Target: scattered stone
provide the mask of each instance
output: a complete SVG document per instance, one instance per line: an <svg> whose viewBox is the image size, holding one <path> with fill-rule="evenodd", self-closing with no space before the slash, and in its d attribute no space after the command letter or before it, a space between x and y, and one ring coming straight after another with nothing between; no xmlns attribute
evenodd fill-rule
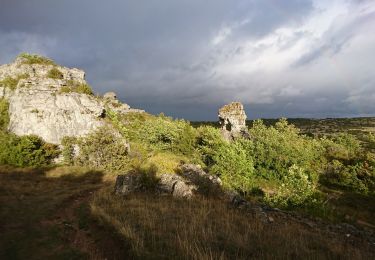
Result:
<svg viewBox="0 0 375 260"><path fill-rule="evenodd" d="M238 137L244 137L249 138L249 134L246 125L246 119L247 117L242 104L239 102L233 102L227 105L226 105L219 109L219 122L221 126L222 135L226 140L230 141Z"/></svg>

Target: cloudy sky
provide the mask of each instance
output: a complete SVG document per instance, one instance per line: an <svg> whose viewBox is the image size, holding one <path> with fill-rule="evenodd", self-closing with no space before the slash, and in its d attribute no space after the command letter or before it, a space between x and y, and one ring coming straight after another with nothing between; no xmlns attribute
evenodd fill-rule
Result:
<svg viewBox="0 0 375 260"><path fill-rule="evenodd" d="M320 117L375 116L375 0L167 0L63 0L0 0L0 63L10 63L19 52L39 53L52 58L62 65L83 68L86 72L88 81L98 93L114 90L122 101L153 113L163 112L174 117L196 120L215 120L219 106L231 101L242 101L249 118L292 117Z"/></svg>

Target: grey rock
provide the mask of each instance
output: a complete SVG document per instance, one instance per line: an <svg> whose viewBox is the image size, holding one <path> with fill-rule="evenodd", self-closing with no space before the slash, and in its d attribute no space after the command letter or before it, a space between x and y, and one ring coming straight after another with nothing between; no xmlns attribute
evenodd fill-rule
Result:
<svg viewBox="0 0 375 260"><path fill-rule="evenodd" d="M106 98L97 97L90 95L71 92L69 93L61 93L61 88L69 84L71 80L80 84L86 84L84 71L75 68L71 68L50 64L25 64L25 58L19 57L12 63L0 66L0 81L7 77L15 78L20 75L28 74L28 77L19 81L15 90L10 89L0 85L0 97L6 98L9 103L9 111L10 121L8 130L18 135L28 135L33 134L41 137L47 142L57 144L61 144L62 139L66 136L79 137L89 134L106 124L103 118L108 107L118 113L134 112L129 106L118 101L115 93L107 93ZM62 74L62 79L57 79L48 78L48 72L53 68L57 68Z"/></svg>
<svg viewBox="0 0 375 260"><path fill-rule="evenodd" d="M125 175L118 175L116 179L115 188L115 193L118 194L124 195L128 195L137 191L141 189L142 188L141 181L141 177L140 175L132 174L127 174Z"/></svg>
<svg viewBox="0 0 375 260"><path fill-rule="evenodd" d="M201 167L200 165L188 164L184 164L180 166L180 174L184 179L189 181L195 184L197 188L197 192L204 195L220 195L222 191L222 183L221 179L217 176L206 173Z"/></svg>
<svg viewBox="0 0 375 260"><path fill-rule="evenodd" d="M98 128L104 125L104 121L100 120L104 112L104 107L93 97L87 95L75 93L55 94L49 91L40 91L40 89L18 89L8 96L10 121L8 127L10 131L18 135L27 135L34 134L39 136L48 142L57 144L61 143L62 138L66 136L73 136L77 137L86 135Z"/></svg>
<svg viewBox="0 0 375 260"><path fill-rule="evenodd" d="M166 173L159 175L155 190L159 194L169 194L175 197L182 198L190 198L197 194L206 195L211 195L215 192L219 195L221 192L221 180L204 172L198 165L189 164L181 165L181 173L180 175L172 173ZM116 181L115 190L117 194L129 194L130 192L143 191L147 188L142 186L142 179L139 177L134 177L132 173L125 175L119 175Z"/></svg>
<svg viewBox="0 0 375 260"><path fill-rule="evenodd" d="M189 198L193 196L195 191L197 190L197 188L193 183L189 182L188 182L183 178L182 177L175 174L173 174L165 173L160 176L160 180L157 187L158 191L162 193L166 193L171 194L175 197L185 198Z"/></svg>
<svg viewBox="0 0 375 260"><path fill-rule="evenodd" d="M103 96L105 99L116 100L117 100L117 96L115 92L108 92L103 95Z"/></svg>
<svg viewBox="0 0 375 260"><path fill-rule="evenodd" d="M229 141L241 136L249 138L249 134L246 125L246 119L247 117L242 104L239 102L233 102L220 108L218 113L219 121L221 128L222 134L225 139Z"/></svg>

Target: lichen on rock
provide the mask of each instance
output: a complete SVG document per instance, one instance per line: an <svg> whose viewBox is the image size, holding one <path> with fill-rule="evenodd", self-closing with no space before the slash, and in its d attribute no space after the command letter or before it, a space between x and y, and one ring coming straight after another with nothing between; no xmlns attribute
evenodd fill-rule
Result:
<svg viewBox="0 0 375 260"><path fill-rule="evenodd" d="M241 136L244 137L249 137L248 131L246 125L246 119L247 117L242 104L239 102L232 102L232 103L225 105L219 109L218 118L219 116L219 122L221 126L222 134L225 139L229 141Z"/></svg>

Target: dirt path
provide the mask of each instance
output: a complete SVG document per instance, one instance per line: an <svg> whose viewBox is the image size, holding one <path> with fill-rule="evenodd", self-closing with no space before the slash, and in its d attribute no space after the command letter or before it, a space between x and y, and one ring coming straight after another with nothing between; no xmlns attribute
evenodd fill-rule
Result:
<svg viewBox="0 0 375 260"><path fill-rule="evenodd" d="M94 193L102 187L94 189L85 191L66 200L52 217L42 223L45 227L59 226L63 232L62 236L65 243L69 244L70 246L80 252L89 259L126 259L127 253L122 242L117 238L115 234L110 232L107 228L103 228L90 214L89 202Z"/></svg>

